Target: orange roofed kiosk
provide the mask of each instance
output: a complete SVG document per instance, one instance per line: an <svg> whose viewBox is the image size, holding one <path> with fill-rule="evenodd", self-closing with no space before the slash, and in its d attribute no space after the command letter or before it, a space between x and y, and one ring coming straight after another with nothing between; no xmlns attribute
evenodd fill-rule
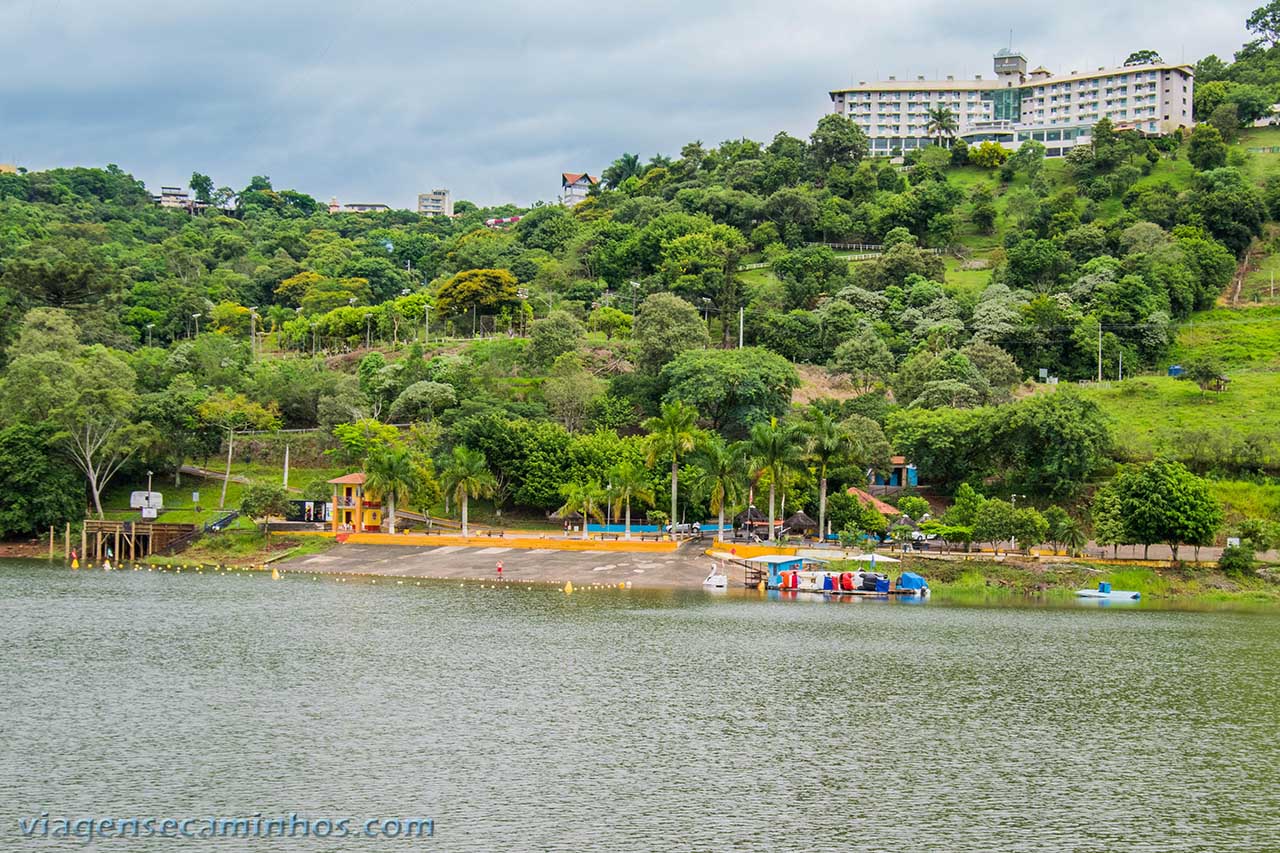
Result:
<svg viewBox="0 0 1280 853"><path fill-rule="evenodd" d="M327 481L334 486L332 520L332 528L335 533L340 531L361 532L377 532L381 529L382 513L380 502L374 497L366 494L364 488L365 474L357 472Z"/></svg>

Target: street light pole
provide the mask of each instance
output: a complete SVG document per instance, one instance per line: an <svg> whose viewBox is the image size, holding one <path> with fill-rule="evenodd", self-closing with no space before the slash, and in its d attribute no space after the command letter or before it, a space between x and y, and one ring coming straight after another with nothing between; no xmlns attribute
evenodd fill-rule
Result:
<svg viewBox="0 0 1280 853"><path fill-rule="evenodd" d="M251 360L253 360L256 354L256 312L257 306L253 306L249 308L250 312L251 329L250 333L251 355Z"/></svg>
<svg viewBox="0 0 1280 853"><path fill-rule="evenodd" d="M152 330L156 323L149 323L145 326L147 333L147 346L150 347L152 346Z"/></svg>

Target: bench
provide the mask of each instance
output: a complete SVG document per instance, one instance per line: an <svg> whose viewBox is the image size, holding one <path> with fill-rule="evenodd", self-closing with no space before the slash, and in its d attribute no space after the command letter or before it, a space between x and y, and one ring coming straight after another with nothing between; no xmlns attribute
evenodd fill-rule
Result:
<svg viewBox="0 0 1280 853"><path fill-rule="evenodd" d="M656 532L642 532L640 535L641 540L644 541L649 540L660 541L668 534Z"/></svg>
<svg viewBox="0 0 1280 853"><path fill-rule="evenodd" d="M483 535L490 537L498 537L500 538L505 536L505 530L495 530L492 529L483 531Z"/></svg>
<svg viewBox="0 0 1280 853"><path fill-rule="evenodd" d="M615 541L619 540L620 534L613 532L601 532L595 537L601 540L607 540L611 539Z"/></svg>

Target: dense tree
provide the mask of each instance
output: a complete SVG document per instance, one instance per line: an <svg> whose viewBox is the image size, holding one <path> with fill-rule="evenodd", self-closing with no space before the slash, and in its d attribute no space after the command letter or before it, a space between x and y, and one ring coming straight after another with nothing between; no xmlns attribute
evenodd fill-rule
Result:
<svg viewBox="0 0 1280 853"><path fill-rule="evenodd" d="M696 308L684 300L667 293L656 293L645 298L635 315L632 338L636 346L636 367L647 372L655 373L678 354L686 350L706 347L709 342L706 326Z"/></svg>

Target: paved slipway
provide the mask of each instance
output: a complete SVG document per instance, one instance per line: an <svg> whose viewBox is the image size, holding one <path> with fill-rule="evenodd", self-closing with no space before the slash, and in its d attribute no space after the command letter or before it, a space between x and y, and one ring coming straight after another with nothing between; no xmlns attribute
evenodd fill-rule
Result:
<svg viewBox="0 0 1280 853"><path fill-rule="evenodd" d="M503 563L502 581L562 584L571 580L576 585L632 583L633 587L700 587L713 562L703 553L710 543L687 543L674 553L632 553L616 551L566 551L519 549L496 545L488 547L443 546L419 547L392 545L343 544L323 553L282 562L278 567L284 571L341 574L369 574L402 578L440 578L490 581L498 579L497 562ZM741 569L730 568L730 582L740 585L743 580Z"/></svg>

